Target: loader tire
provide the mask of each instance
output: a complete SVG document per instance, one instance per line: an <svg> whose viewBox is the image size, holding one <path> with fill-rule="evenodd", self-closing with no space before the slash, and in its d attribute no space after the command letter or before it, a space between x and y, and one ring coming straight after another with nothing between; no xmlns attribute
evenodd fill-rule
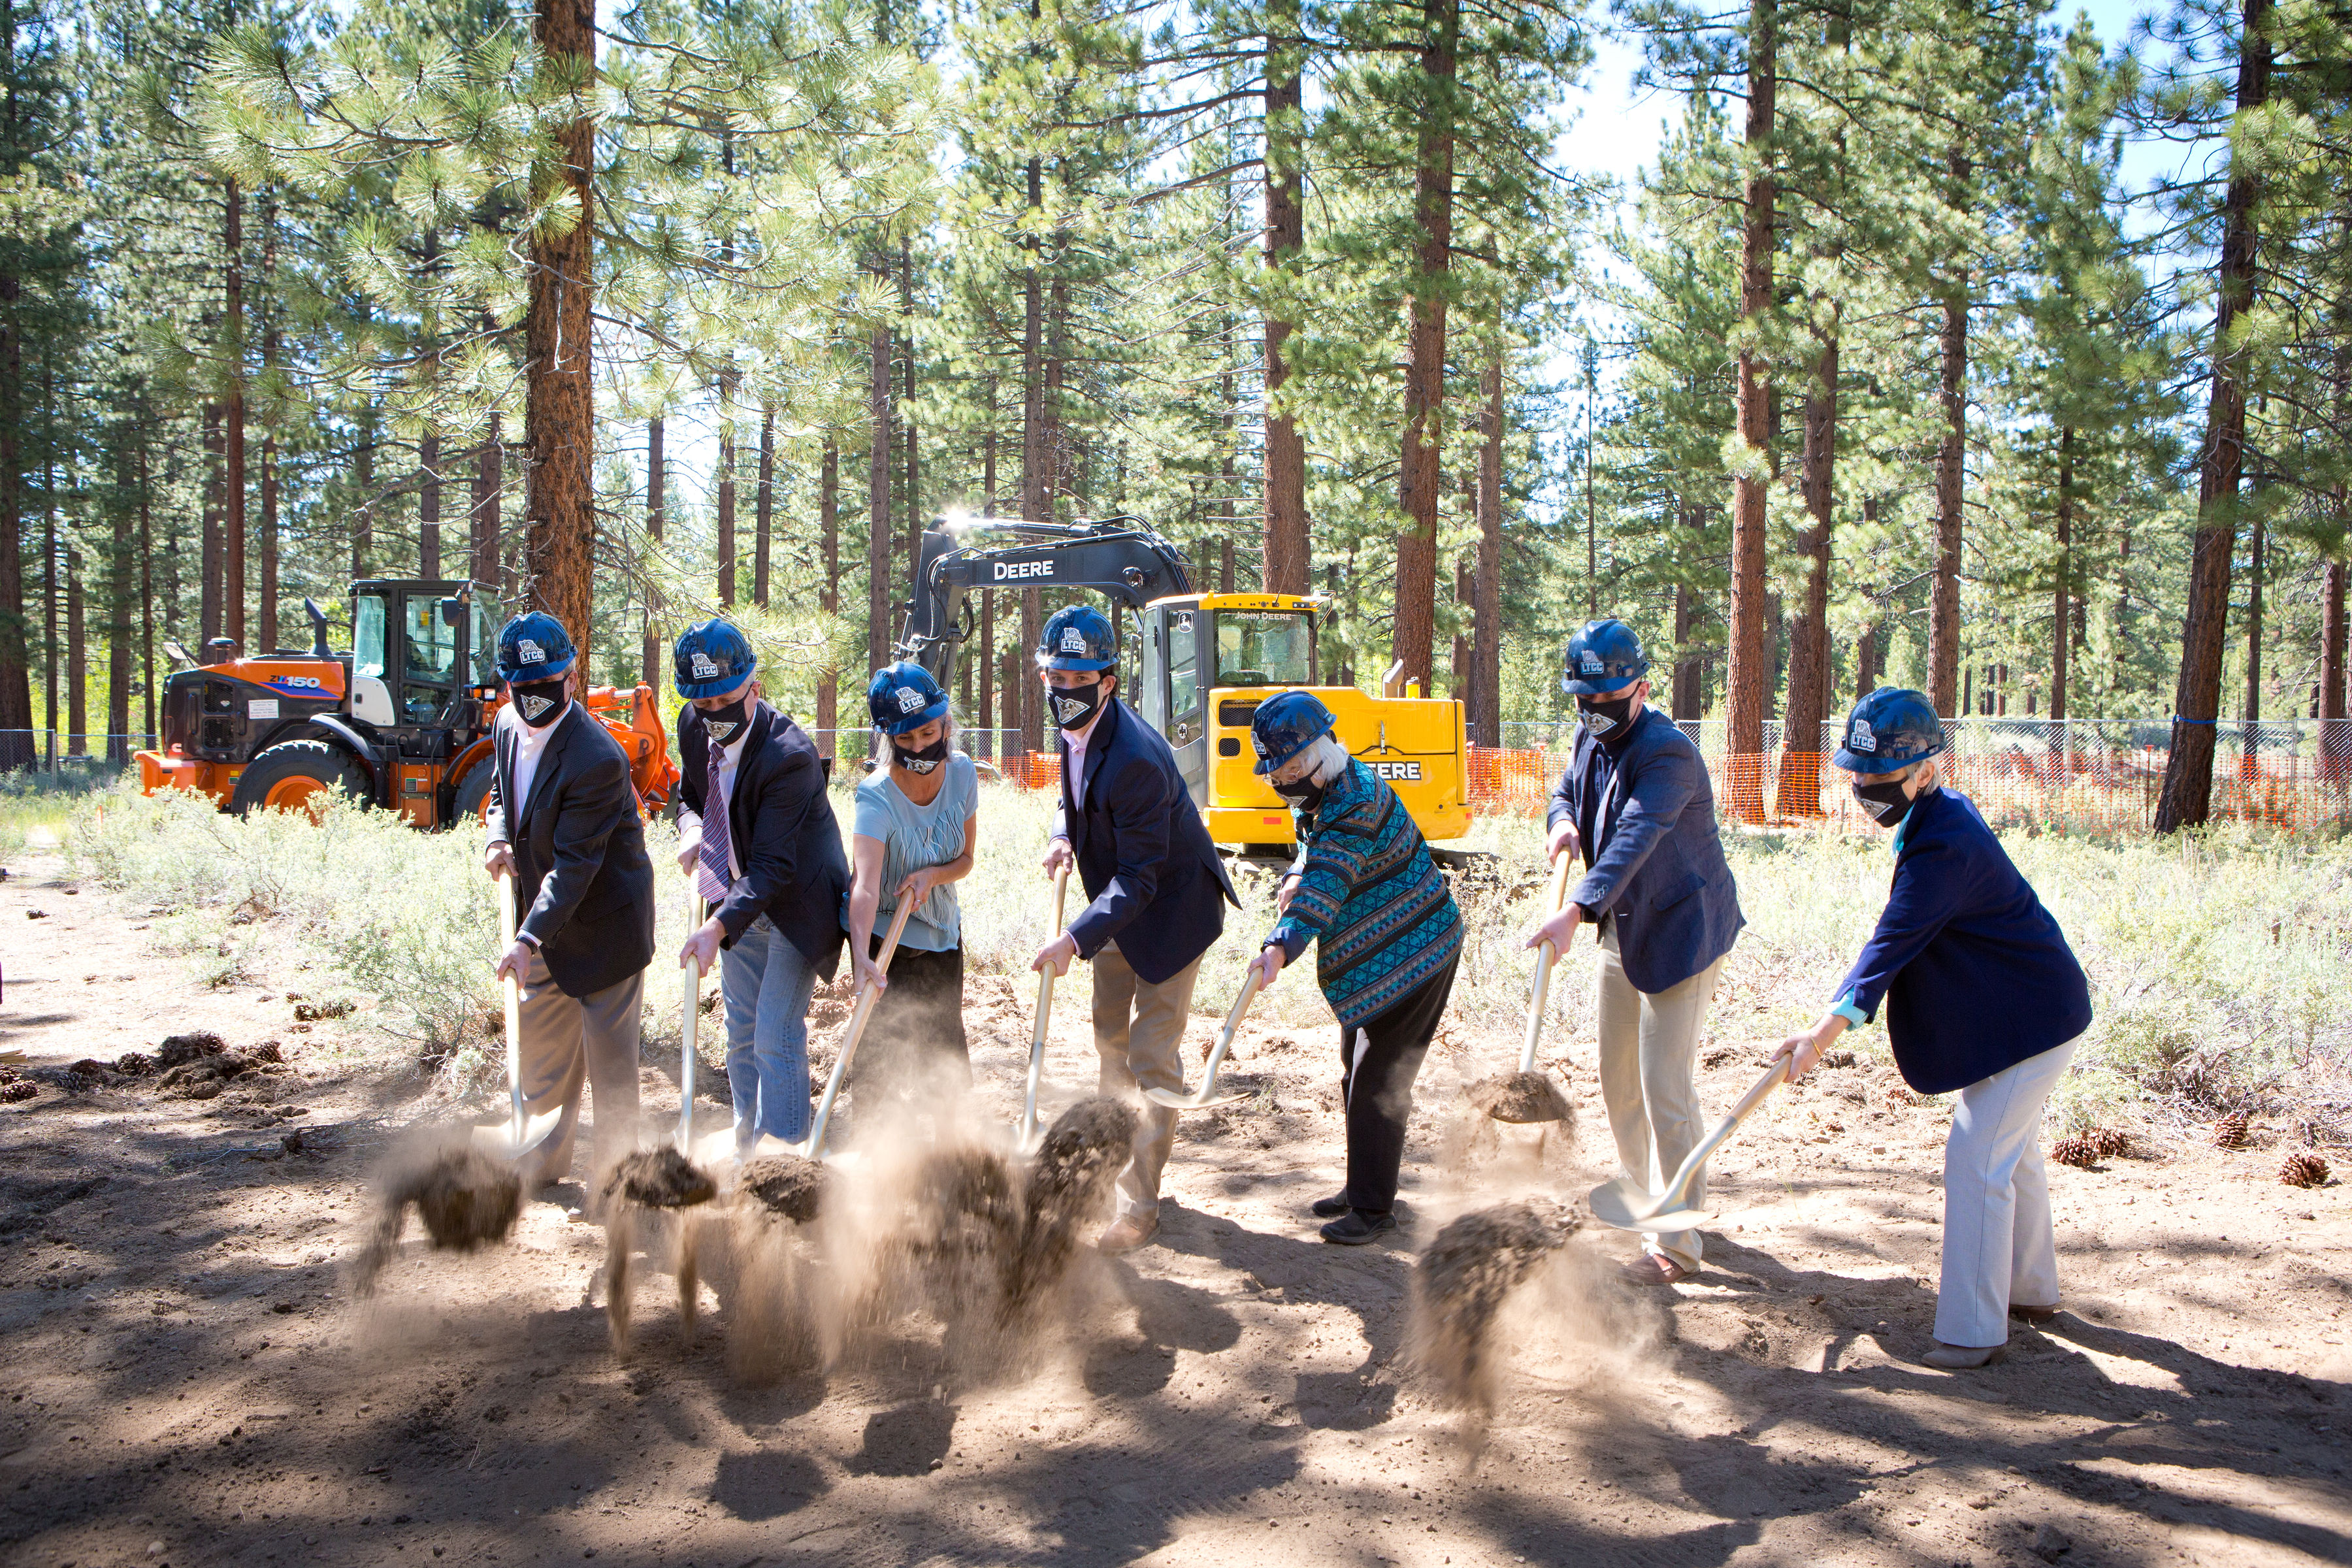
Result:
<svg viewBox="0 0 2352 1568"><path fill-rule="evenodd" d="M474 765L458 783L454 793L450 826L462 826L469 822L478 826L485 821L494 772L494 761L487 756Z"/></svg>
<svg viewBox="0 0 2352 1568"><path fill-rule="evenodd" d="M364 766L346 751L320 740L299 740L281 742L264 751L240 773L232 795L231 808L243 816L262 809L304 809L316 817L324 807L326 795L340 787L362 805L373 803L372 782Z"/></svg>

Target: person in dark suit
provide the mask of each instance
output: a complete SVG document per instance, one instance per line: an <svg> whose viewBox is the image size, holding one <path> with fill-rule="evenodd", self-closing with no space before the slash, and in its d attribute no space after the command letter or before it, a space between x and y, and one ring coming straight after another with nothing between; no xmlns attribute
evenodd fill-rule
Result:
<svg viewBox="0 0 2352 1568"><path fill-rule="evenodd" d="M576 652L564 628L553 616L534 611L511 619L500 633L496 664L507 695L494 731L494 773L487 810L486 870L509 877L519 937L497 962L498 977L514 974L521 984L519 1051L527 1116L560 1105L562 1116L546 1140L524 1157L526 1190L565 1178L571 1167L583 1077L595 1100L593 1168L599 1172L634 1147L637 1132L639 1030L644 970L653 952L653 876L626 756L615 740L577 701Z"/></svg>
<svg viewBox="0 0 2352 1568"><path fill-rule="evenodd" d="M835 973L843 940L840 911L849 879L840 832L827 793L825 765L803 728L764 700L755 680L757 658L740 629L716 618L688 629L674 647L674 679L686 704L677 722L682 763L679 862L710 911L680 950L680 965L719 966L728 1034L728 1069L738 1155L747 1153L764 1133L793 1142L805 1137L811 1115L805 1021L815 981Z"/></svg>
<svg viewBox="0 0 2352 1568"><path fill-rule="evenodd" d="M1090 961L1100 1093L1139 1098L1142 1088L1182 1089L1181 1039L1201 957L1222 935L1224 903L1239 903L1165 739L1117 701L1117 634L1102 613L1083 605L1056 611L1043 629L1036 656L1048 709L1058 731L1063 784L1045 866L1047 876L1074 862L1089 903L1037 954L1032 969L1065 973L1074 957ZM1176 1111L1144 1100L1130 1163L1119 1178L1120 1213L1097 1243L1102 1251L1118 1254L1146 1244L1159 1228L1159 1183L1173 1142Z"/></svg>
<svg viewBox="0 0 2352 1568"><path fill-rule="evenodd" d="M1790 1058L1791 1079L1803 1076L1846 1029L1872 1020L1884 1002L1895 1062L1908 1084L1923 1094L1959 1093L1945 1157L1941 1271L1930 1365L1958 1371L1997 1360L2011 1317L2039 1323L2058 1310L2059 1290L2049 1196L2038 1136L2045 1103L2093 1017L2087 980L2057 923L2017 869L1972 802L1939 782L1946 738L1935 710L1918 691L1886 688L1866 697L1851 713L1835 764L1854 773L1853 795L1879 826L1892 829L1895 866L1888 901L1832 1007L1812 1028L1781 1041L1773 1057Z"/></svg>
<svg viewBox="0 0 2352 1568"><path fill-rule="evenodd" d="M1597 1003L1601 1085L1623 1175L1660 1188L1704 1135L1694 1076L1694 1054L1726 959L1744 921L1718 835L1710 780L1696 746L1666 717L1646 707L1648 664L1633 630L1614 619L1590 622L1570 638L1562 685L1579 703L1580 729L1570 765L1553 793L1548 816L1549 858L1582 853L1588 868L1563 910L1538 927L1528 945L1549 940L1564 957L1580 925L1594 925L1601 952ZM1643 1236L1644 1256L1626 1268L1628 1279L1644 1285L1669 1285L1697 1270L1703 1249L1697 1230Z"/></svg>

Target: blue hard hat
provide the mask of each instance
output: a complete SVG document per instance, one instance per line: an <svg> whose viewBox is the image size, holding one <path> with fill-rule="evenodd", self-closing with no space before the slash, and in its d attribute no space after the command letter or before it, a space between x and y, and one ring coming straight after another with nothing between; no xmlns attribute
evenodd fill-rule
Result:
<svg viewBox="0 0 2352 1568"><path fill-rule="evenodd" d="M1086 671L1109 669L1116 666L1118 655L1117 635L1110 620L1098 610L1080 604L1057 610L1044 625L1035 656L1041 668Z"/></svg>
<svg viewBox="0 0 2352 1568"><path fill-rule="evenodd" d="M724 695L744 683L757 671L757 657L741 631L723 619L715 618L690 627L676 640L673 652L674 684L680 697L689 700Z"/></svg>
<svg viewBox="0 0 2352 1568"><path fill-rule="evenodd" d="M1251 720L1251 738L1258 757L1254 773L1265 776L1291 760L1308 745L1335 731L1336 720L1327 707L1310 692L1293 689L1279 693L1258 705Z"/></svg>
<svg viewBox="0 0 2352 1568"><path fill-rule="evenodd" d="M1856 705L1847 720L1842 743L1832 758L1838 767L1857 773L1885 773L1895 772L1944 751L1947 739L1939 718L1926 695L1911 689L1887 688L1872 691Z"/></svg>
<svg viewBox="0 0 2352 1568"><path fill-rule="evenodd" d="M948 714L950 699L928 670L913 661L900 660L875 673L866 693L874 725L892 737L903 734Z"/></svg>
<svg viewBox="0 0 2352 1568"><path fill-rule="evenodd" d="M500 679L509 682L530 682L557 678L570 669L576 659L576 648L562 623L555 616L539 610L513 616L501 630L497 644L496 668Z"/></svg>
<svg viewBox="0 0 2352 1568"><path fill-rule="evenodd" d="M1562 688L1571 695L1603 696L1614 693L1647 673L1649 665L1637 635L1620 619L1589 621L1570 637L1567 646Z"/></svg>

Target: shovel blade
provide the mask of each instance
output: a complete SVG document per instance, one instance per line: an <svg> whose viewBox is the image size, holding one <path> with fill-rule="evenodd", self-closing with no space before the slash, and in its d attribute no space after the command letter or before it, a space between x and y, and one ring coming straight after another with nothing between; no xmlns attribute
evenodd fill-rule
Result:
<svg viewBox="0 0 2352 1568"><path fill-rule="evenodd" d="M511 1120L473 1128L472 1136L475 1146L503 1158L520 1160L534 1152L547 1141L562 1119L562 1111L559 1108L527 1118L520 1142L514 1138Z"/></svg>
<svg viewBox="0 0 2352 1568"><path fill-rule="evenodd" d="M1684 1205L1663 1210L1642 1220L1637 1227L1650 1233L1672 1233L1695 1229L1713 1218L1712 1207Z"/></svg>
<svg viewBox="0 0 2352 1568"><path fill-rule="evenodd" d="M1612 1227L1647 1233L1662 1233L1694 1228L1712 1216L1709 1206L1683 1204L1667 1206L1636 1181L1622 1177L1592 1189L1587 1202L1597 1218Z"/></svg>
<svg viewBox="0 0 2352 1568"><path fill-rule="evenodd" d="M1234 1103L1252 1098L1248 1092L1210 1096L1183 1096L1164 1089L1149 1089L1144 1091L1147 1098L1156 1104L1174 1110L1200 1110Z"/></svg>

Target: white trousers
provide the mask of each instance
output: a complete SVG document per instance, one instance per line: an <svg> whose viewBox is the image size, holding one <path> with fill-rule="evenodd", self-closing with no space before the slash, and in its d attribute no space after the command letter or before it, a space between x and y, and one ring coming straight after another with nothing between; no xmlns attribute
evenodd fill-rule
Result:
<svg viewBox="0 0 2352 1568"><path fill-rule="evenodd" d="M1947 1144L1945 1162L1945 1218L1935 1339L1949 1345L1981 1348L2003 1344L2008 1336L2010 1305L2053 1306L2060 1299L2049 1196L2039 1136L2046 1100L2071 1062L2077 1041L2068 1041L1961 1089Z"/></svg>
<svg viewBox="0 0 2352 1568"><path fill-rule="evenodd" d="M1655 1193L1674 1175L1705 1132L1694 1076L1696 1050L1727 953L1676 985L1656 994L1639 992L1623 973L1612 921L1600 942L1597 1016L1601 1088L1619 1155L1619 1171ZM1644 1250L1664 1255L1691 1271L1699 1268L1703 1244L1697 1228L1643 1235ZM1694 1204L1705 1196L1704 1173L1691 1189Z"/></svg>

